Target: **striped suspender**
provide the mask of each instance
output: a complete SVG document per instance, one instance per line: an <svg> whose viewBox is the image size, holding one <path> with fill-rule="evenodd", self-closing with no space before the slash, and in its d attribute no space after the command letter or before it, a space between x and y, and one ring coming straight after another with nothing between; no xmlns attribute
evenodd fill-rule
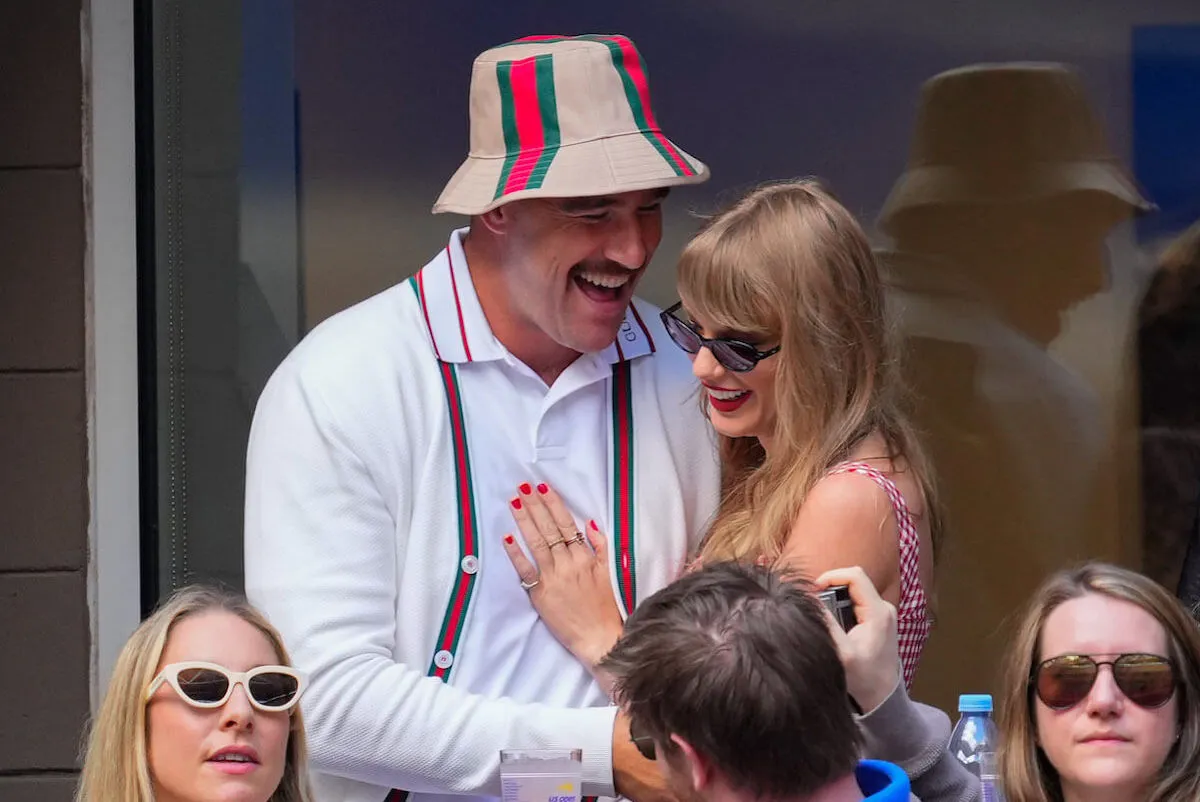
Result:
<svg viewBox="0 0 1200 802"><path fill-rule="evenodd" d="M441 360L439 352L439 368L445 392L452 433L458 513L459 567L437 640L435 652L428 667L427 674L447 682L453 665L476 580L478 562L478 525L461 393L454 364ZM422 279L419 274L409 279L409 284L416 295L428 322ZM406 802L408 791L394 789L385 797L385 802Z"/></svg>
<svg viewBox="0 0 1200 802"><path fill-rule="evenodd" d="M611 538L620 598L627 615L633 612L637 597L636 588L634 522L634 453L631 361L620 361L613 366L612 383L613 474L612 483L613 520Z"/></svg>
<svg viewBox="0 0 1200 802"><path fill-rule="evenodd" d="M455 364L442 360L434 339L451 424L459 521L458 529L460 565L427 673L448 683L468 611L478 571L478 522L461 394ZM613 551L622 603L627 612L631 612L636 602L634 544L633 433L631 364L625 360L613 365L612 385L613 473ZM425 300L422 276L420 272L408 280L421 305L428 328L429 320ZM409 792L393 788L383 802L406 802ZM584 802L594 802L595 797L583 797Z"/></svg>

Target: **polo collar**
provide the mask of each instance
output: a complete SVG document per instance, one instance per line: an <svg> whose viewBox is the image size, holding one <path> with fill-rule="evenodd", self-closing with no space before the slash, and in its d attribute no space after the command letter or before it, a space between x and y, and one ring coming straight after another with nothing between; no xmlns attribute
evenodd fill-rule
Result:
<svg viewBox="0 0 1200 802"><path fill-rule="evenodd" d="M491 331L472 282L462 241L468 230L464 227L453 232L444 251L416 275L418 294L437 356L442 361L457 364L505 359L509 352ZM630 305L614 342L596 354L596 358L611 365L656 353L656 344L637 304L646 305L636 299Z"/></svg>

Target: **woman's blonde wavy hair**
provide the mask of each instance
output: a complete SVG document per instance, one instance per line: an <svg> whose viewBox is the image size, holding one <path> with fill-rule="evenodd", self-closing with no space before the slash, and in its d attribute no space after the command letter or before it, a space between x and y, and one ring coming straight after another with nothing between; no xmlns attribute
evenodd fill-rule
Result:
<svg viewBox="0 0 1200 802"><path fill-rule="evenodd" d="M1066 601L1093 594L1128 602L1146 611L1162 625L1168 637L1168 653L1177 673L1177 700L1179 736L1145 802L1191 802L1200 799L1200 630L1197 623L1173 596L1152 580L1136 572L1105 563L1093 562L1054 574L1036 592L1029 603L1009 649L1004 671L999 721L1001 734L1000 769L1003 790L1009 802L1064 802L1059 776L1039 746L1031 674L1041 658L1040 641L1045 622L1052 612Z"/></svg>
<svg viewBox="0 0 1200 802"><path fill-rule="evenodd" d="M116 662L104 700L90 730L76 802L154 802L154 791L147 758L146 690L156 674L162 654L173 627L184 618L212 611L223 611L236 615L261 631L271 643L281 664L290 665L290 657L277 630L245 598L208 587L192 586L178 591L136 629L124 646ZM313 802L308 778L307 747L302 716L298 705L291 710L291 729L281 783L267 802Z"/></svg>
<svg viewBox="0 0 1200 802"><path fill-rule="evenodd" d="M902 383L885 313L884 289L870 244L856 219L814 178L761 185L709 220L683 251L678 268L679 295L686 309L708 325L780 344L775 383L776 422L769 456L756 438L721 438L723 499L700 553L704 560L777 558L808 493L829 470L846 459L865 438L877 432L887 445L886 457L912 471L922 489L936 557L941 539L941 523L931 467L902 405Z"/></svg>

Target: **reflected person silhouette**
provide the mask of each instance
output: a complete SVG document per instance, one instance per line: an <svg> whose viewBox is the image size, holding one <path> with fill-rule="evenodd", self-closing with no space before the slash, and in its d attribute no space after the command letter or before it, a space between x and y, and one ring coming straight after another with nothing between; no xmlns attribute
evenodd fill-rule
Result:
<svg viewBox="0 0 1200 802"><path fill-rule="evenodd" d="M950 704L952 691L990 687L1003 642L999 626L1047 573L1076 558L1105 553L1116 538L1114 515L1104 513L1097 484L1112 456L1096 390L1048 351L1071 307L1109 287L1106 238L1113 226L1148 205L1111 152L1074 70L1055 64L1010 63L966 66L935 76L923 85L909 162L884 205L878 225L895 243L881 258L890 285L889 306L906 346L906 375L916 397L917 420L927 436L943 487L951 536L939 585L939 625L931 641L929 668L917 692Z"/></svg>
<svg viewBox="0 0 1200 802"><path fill-rule="evenodd" d="M1200 221L1196 222L1165 247L1138 310L1137 362L1140 398L1141 469L1144 573L1170 589L1178 587L1180 597L1190 608L1200 601L1200 407Z"/></svg>

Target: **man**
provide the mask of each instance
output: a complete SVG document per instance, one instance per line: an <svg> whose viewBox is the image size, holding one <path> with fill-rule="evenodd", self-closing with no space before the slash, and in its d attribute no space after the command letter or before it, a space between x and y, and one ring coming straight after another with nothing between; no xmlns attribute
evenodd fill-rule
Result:
<svg viewBox="0 0 1200 802"><path fill-rule="evenodd" d="M909 161L880 212L879 227L895 240L895 249L879 254L890 283L889 304L905 346L906 381L920 400L914 411L941 478L940 493L954 527L954 548L939 567L939 635L931 640L915 690L948 707L964 685L986 690L999 682L993 673L1009 643L1005 620L1034 590L1042 576L1084 558L1123 559L1136 524L1122 513L1138 507L1113 434L1116 383L1103 393L1063 357L1069 311L1110 288L1112 266L1106 239L1113 227L1150 207L1107 143L1103 126L1075 69L1056 64L1004 63L971 65L935 75L922 86ZM1124 327L1115 297L1101 327L1081 338L1087 318L1075 317L1075 343L1092 342L1100 375L1119 375L1115 358L1121 349L1106 347L1103 337Z"/></svg>
<svg viewBox="0 0 1200 802"><path fill-rule="evenodd" d="M848 584L860 623L847 634L840 631L806 586L763 568L724 563L704 567L644 600L627 622L624 634L601 664L614 683L615 696L631 719L631 738L647 758L655 758L677 799L690 801L785 800L792 802L847 802L851 800L909 800L911 786L929 793L924 799L960 802L979 799L979 784L945 749L950 724L943 713L909 702L899 678L894 609L877 595L862 569L835 570L817 579L818 585ZM892 757L905 767L876 760L859 761L865 742L871 754ZM856 721L850 698L868 712Z"/></svg>
<svg viewBox="0 0 1200 802"><path fill-rule="evenodd" d="M489 50L476 58L471 85L471 151L433 209L470 215L470 227L453 233L445 250L412 278L328 320L310 334L278 368L259 400L248 449L245 546L247 592L280 629L311 682L304 701L319 798L351 802L499 795L498 755L501 748L581 747L584 794L651 799L662 790L658 772L629 743L627 724L581 666L541 624L504 553L502 538L513 526L508 506L522 481L551 481L570 507L612 533L614 593L625 610L674 578L716 505L719 480L714 446L693 394L689 363L668 341L655 309L632 296L659 242L667 188L707 180L708 169L661 134L651 108L644 64L631 41L621 36L532 37ZM588 548L576 532L565 532L559 549Z"/></svg>

